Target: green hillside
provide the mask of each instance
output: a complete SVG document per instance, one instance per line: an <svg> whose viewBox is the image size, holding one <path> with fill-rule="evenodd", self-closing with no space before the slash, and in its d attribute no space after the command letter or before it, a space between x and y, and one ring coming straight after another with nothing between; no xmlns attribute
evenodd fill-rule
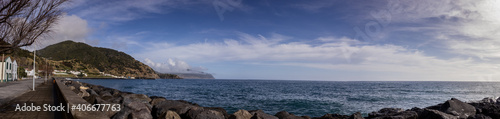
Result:
<svg viewBox="0 0 500 119"><path fill-rule="evenodd" d="M58 61L75 61L83 63L89 65L83 69L91 73L97 73L102 72L119 76L133 77L144 78L159 78L153 69L137 60L125 53L111 49L105 48L93 47L84 43L79 43L71 41L66 41L48 46L45 48L37 51L37 55L51 60ZM67 64L67 66L72 67L72 63ZM100 72L93 70L88 69L96 69Z"/></svg>

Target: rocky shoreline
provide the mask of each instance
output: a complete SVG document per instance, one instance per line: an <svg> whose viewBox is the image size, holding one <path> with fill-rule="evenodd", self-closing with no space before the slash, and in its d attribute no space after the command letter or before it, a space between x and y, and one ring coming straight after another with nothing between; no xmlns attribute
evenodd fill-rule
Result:
<svg viewBox="0 0 500 119"><path fill-rule="evenodd" d="M486 98L480 101L466 103L454 98L450 99L443 103L421 109L416 107L411 109L404 110L399 108L384 108L376 112L369 113L367 117L364 117L358 112L351 115L329 114L319 117L299 116L283 111L277 113L273 115L265 113L261 110L239 110L232 114L228 114L225 109L218 107L203 107L193 103L181 100L168 100L163 97L153 96L149 97L143 94L136 94L128 92L124 92L114 89L101 86L78 82L65 79L64 84L70 88L74 92L91 104L117 104L121 105L121 111L103 111L109 118L118 119L205 119L500 119L500 98Z"/></svg>

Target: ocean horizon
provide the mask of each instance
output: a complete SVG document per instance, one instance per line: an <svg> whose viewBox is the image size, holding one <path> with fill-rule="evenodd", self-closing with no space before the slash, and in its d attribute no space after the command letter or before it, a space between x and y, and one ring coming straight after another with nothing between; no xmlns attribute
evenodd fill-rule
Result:
<svg viewBox="0 0 500 119"><path fill-rule="evenodd" d="M441 81L316 81L294 80L228 79L207 80L205 79L183 79L131 80L101 79L77 80L78 81L103 86L129 92L141 94L145 94L149 96L160 96L172 100L183 100L198 104L205 107L221 107L232 113L240 109L251 110L255 110L260 109L269 114L274 114L280 111L287 111L296 115L304 115L318 117L328 113L334 113L348 115L356 112L360 112L364 115L385 108L395 108L410 109L414 107L423 108L441 103L452 98L456 98L466 102L477 101L487 97L496 97L500 96L500 82L463 82Z"/></svg>

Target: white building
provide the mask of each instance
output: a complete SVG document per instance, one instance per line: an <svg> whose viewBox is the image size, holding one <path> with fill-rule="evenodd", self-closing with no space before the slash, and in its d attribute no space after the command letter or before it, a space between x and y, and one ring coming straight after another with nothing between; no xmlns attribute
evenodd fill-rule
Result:
<svg viewBox="0 0 500 119"><path fill-rule="evenodd" d="M12 65L12 61L10 57L8 57L4 59L3 62L0 63L1 67L0 65L0 82L4 82L11 81L13 80L12 73L13 70L11 69L13 68Z"/></svg>

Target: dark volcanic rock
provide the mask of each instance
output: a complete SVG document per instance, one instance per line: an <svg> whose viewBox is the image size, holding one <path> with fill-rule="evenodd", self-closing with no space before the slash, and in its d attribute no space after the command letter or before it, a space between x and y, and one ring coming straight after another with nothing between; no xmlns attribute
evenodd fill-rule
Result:
<svg viewBox="0 0 500 119"><path fill-rule="evenodd" d="M253 119L278 119L278 117L268 114L263 112L263 110L252 110L248 112L253 115L252 118Z"/></svg>
<svg viewBox="0 0 500 119"><path fill-rule="evenodd" d="M285 111L282 111L278 112L275 116L279 118L280 119L307 119L307 117L304 117L296 116Z"/></svg>
<svg viewBox="0 0 500 119"><path fill-rule="evenodd" d="M368 114L370 116L367 116L371 118L374 117L380 117L391 116L404 111L403 109L399 108L384 108L382 109L377 112L373 112Z"/></svg>
<svg viewBox="0 0 500 119"><path fill-rule="evenodd" d="M133 118L152 119L153 117L151 114L152 106L148 102L152 100L150 98L143 94L134 94L122 93L121 96L124 99L120 102L123 106L122 110L113 116L113 118L121 119L126 118Z"/></svg>
<svg viewBox="0 0 500 119"><path fill-rule="evenodd" d="M443 112L437 111L439 110L428 109L424 109L424 111L419 115L419 119L458 119L457 117Z"/></svg>
<svg viewBox="0 0 500 119"><path fill-rule="evenodd" d="M142 103L148 103L148 105L151 100L147 95L141 94L123 94L121 95L123 98L123 102L127 102L138 101Z"/></svg>
<svg viewBox="0 0 500 119"><path fill-rule="evenodd" d="M457 99L453 98L452 99L447 101L442 105L441 106L440 110L446 113L451 114L457 116L459 116L459 118L466 118L470 116L474 116L476 113L476 108L473 106L469 104L463 102Z"/></svg>
<svg viewBox="0 0 500 119"><path fill-rule="evenodd" d="M96 98L99 98L99 96L95 94L94 95L86 96L88 97L84 97L82 98L91 104L98 104L96 102Z"/></svg>
<svg viewBox="0 0 500 119"><path fill-rule="evenodd" d="M414 111L410 110L404 111L403 109L397 108L383 108L377 112L373 112L369 114L368 118L373 119L416 119L418 118L418 114L417 111ZM414 108L415 110L419 108Z"/></svg>
<svg viewBox="0 0 500 119"><path fill-rule="evenodd" d="M350 119L364 119L361 114L360 112L357 112L355 113L348 118Z"/></svg>
<svg viewBox="0 0 500 119"><path fill-rule="evenodd" d="M153 106L158 104L163 101L167 101L166 100L164 97L152 96L149 98L151 99L150 104Z"/></svg>
<svg viewBox="0 0 500 119"><path fill-rule="evenodd" d="M107 100L113 97L113 96L109 90L106 90L98 92L100 97L105 100Z"/></svg>
<svg viewBox="0 0 500 119"><path fill-rule="evenodd" d="M346 115L334 114L326 114L321 117L316 117L312 119L349 119L350 116Z"/></svg>
<svg viewBox="0 0 500 119"><path fill-rule="evenodd" d="M150 104L146 104L138 101L135 101L131 102L125 102L124 107L122 110L113 116L113 119L151 119L153 118L151 114L151 109L148 105Z"/></svg>
<svg viewBox="0 0 500 119"><path fill-rule="evenodd" d="M161 116L159 115L166 112L169 110L173 111L182 116L183 115L184 115L192 108L197 106L184 102L181 101L167 100L165 101L159 102L159 103L153 106L153 113L151 113L157 117Z"/></svg>
<svg viewBox="0 0 500 119"><path fill-rule="evenodd" d="M476 106L477 114L483 114L492 118L496 119L500 119L500 105L498 104L486 103L482 103L478 102L480 103L468 103L474 106L475 108Z"/></svg>
<svg viewBox="0 0 500 119"><path fill-rule="evenodd" d="M471 116L467 119L493 119L491 117L481 114L476 114L475 116Z"/></svg>

